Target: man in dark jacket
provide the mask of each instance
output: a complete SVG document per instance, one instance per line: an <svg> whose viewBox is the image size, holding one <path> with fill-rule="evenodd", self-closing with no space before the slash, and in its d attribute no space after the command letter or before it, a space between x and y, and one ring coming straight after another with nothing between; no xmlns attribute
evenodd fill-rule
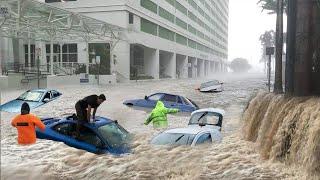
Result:
<svg viewBox="0 0 320 180"><path fill-rule="evenodd" d="M86 122L90 122L91 115L91 111L93 108L92 118L94 121L97 109L101 103L103 103L106 99L105 95L103 94L102 94L98 96L96 95L91 95L84 98L78 101L75 105L78 123L77 121L77 129L76 127L77 132L77 136L79 136L81 123Z"/></svg>

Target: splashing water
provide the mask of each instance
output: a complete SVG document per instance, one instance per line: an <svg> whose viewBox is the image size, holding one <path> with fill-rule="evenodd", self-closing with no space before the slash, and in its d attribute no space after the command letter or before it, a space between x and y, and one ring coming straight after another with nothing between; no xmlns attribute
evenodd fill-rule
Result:
<svg viewBox="0 0 320 180"><path fill-rule="evenodd" d="M260 92L250 103L246 111L243 116L244 122L244 139L255 142L263 158L286 163L292 165L297 166L307 172L307 179L320 179L320 98L316 97L286 97L283 95L276 95Z"/></svg>
<svg viewBox="0 0 320 180"><path fill-rule="evenodd" d="M57 89L63 93L62 97L39 108L32 112L41 117L60 116L74 112L74 103L79 99L87 95L105 93L108 100L99 107L97 114L116 120L129 131L135 135L133 143L133 153L128 155L114 156L109 154L97 155L73 148L59 142L39 140L33 146L20 146L16 144L16 130L9 125L14 114L2 113L1 120L1 179L114 179L226 179L301 179L302 176L298 168L288 167L281 163L274 163L261 159L259 153L256 152L254 143L242 139L241 127L242 127L241 115L250 97L259 89L264 88L264 82L262 76L224 76L216 78L225 82L225 90L221 93L199 93L194 89L202 80L179 80L142 82L100 87L86 86L62 87ZM143 97L156 92L165 92L183 95L193 100L201 107L210 107L223 108L226 112L222 130L224 138L222 143L195 147L161 147L151 146L149 143L153 136L160 132L149 126L144 126L143 123L148 114L144 111L140 111L121 105L124 100ZM169 128L184 127L188 124L188 116L169 116ZM23 90L2 92L2 103L18 96Z"/></svg>

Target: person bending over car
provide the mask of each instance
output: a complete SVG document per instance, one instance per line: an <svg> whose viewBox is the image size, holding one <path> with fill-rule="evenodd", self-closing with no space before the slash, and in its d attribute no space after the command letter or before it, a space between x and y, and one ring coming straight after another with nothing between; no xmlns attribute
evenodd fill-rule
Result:
<svg viewBox="0 0 320 180"><path fill-rule="evenodd" d="M21 107L21 114L16 116L12 121L11 124L12 126L17 128L18 132L18 143L23 145L34 144L36 141L36 136L35 127L37 127L41 129L43 131L45 130L45 126L40 119L36 116L32 114L30 114L30 108L28 104L29 103L24 102Z"/></svg>
<svg viewBox="0 0 320 180"><path fill-rule="evenodd" d="M91 111L93 108L92 118L94 121L97 109L101 103L103 103L106 99L105 95L103 94L102 94L98 96L96 95L91 95L84 98L78 101L75 105L76 112L77 118L76 134L78 138L80 134L80 129L81 123L85 122L89 122L91 117Z"/></svg>
<svg viewBox="0 0 320 180"><path fill-rule="evenodd" d="M168 125L167 114L174 113L180 112L179 111L179 109L174 109L166 108L163 103L164 102L158 101L155 108L153 109L151 113L147 119L144 124L147 125L151 122L153 123L153 127L156 128L164 128L168 127Z"/></svg>

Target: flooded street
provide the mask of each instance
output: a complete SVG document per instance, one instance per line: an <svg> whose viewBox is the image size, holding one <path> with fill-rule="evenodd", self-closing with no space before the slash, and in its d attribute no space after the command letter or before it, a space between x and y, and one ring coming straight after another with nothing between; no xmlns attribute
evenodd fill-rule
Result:
<svg viewBox="0 0 320 180"><path fill-rule="evenodd" d="M117 119L122 126L135 135L133 145L133 153L128 155L116 156L108 154L98 155L70 147L62 143L45 140L38 140L36 144L31 146L18 146L16 140L17 134L16 129L11 127L10 123L15 114L7 113L1 113L1 179L137 179L242 179L301 179L302 175L296 168L288 167L283 164L266 161L262 159L255 149L255 145L251 142L242 140L242 127L241 116L252 96L256 94L259 89L265 89L265 77L261 75L243 76L227 75L218 78L225 82L223 93L200 93L194 90L203 81L197 80L169 80L131 83L100 87L86 86L67 87L56 88L63 93L61 98L39 108L32 112L41 117L63 116L74 111L74 105L77 100L87 95L104 93L108 99L98 109L97 115ZM140 98L157 92L166 92L185 96L196 102L201 108L212 107L225 109L226 113L222 130L224 137L221 144L204 145L196 147L179 147L173 148L152 146L148 143L159 131L153 129L151 125L147 126L142 125L148 114L144 111L127 107L122 104L124 100ZM190 116L182 115L169 115L169 128L186 127ZM1 99L2 103L18 96L23 90L1 92Z"/></svg>

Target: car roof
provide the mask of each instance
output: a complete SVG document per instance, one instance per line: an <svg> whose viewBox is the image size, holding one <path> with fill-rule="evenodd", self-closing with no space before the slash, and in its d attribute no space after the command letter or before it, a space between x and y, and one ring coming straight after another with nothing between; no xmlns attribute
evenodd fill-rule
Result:
<svg viewBox="0 0 320 180"><path fill-rule="evenodd" d="M201 132L208 131L213 131L214 129L209 127L203 126L205 127L197 126L189 126L185 128L177 128L164 131L163 133L174 134L172 133L187 134L191 134L195 135Z"/></svg>
<svg viewBox="0 0 320 180"><path fill-rule="evenodd" d="M158 94L169 95L180 96L178 95L168 93L158 92L159 93L150 94L153 95Z"/></svg>
<svg viewBox="0 0 320 180"><path fill-rule="evenodd" d="M208 112L212 112L220 114L223 116L224 116L225 112L224 110L217 108L203 108L205 109L200 109L192 112L191 115L193 115L197 113Z"/></svg>
<svg viewBox="0 0 320 180"><path fill-rule="evenodd" d="M103 117L96 116L95 121L96 122L90 123L86 123L83 125L89 126L87 127L93 128L95 129L110 123L115 122L111 120ZM77 123L77 120L70 119L64 118L59 121L59 122L63 123L64 122L73 122Z"/></svg>
<svg viewBox="0 0 320 180"><path fill-rule="evenodd" d="M214 82L219 82L219 80L212 80L202 83L203 84Z"/></svg>
<svg viewBox="0 0 320 180"><path fill-rule="evenodd" d="M33 89L29 91L43 92L51 91L51 89Z"/></svg>

